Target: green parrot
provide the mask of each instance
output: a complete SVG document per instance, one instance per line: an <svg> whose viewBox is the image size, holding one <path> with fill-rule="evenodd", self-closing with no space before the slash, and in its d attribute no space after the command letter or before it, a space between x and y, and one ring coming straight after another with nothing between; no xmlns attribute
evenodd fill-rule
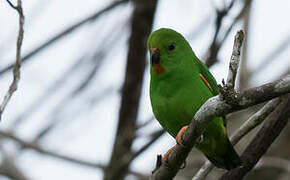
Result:
<svg viewBox="0 0 290 180"><path fill-rule="evenodd" d="M209 98L219 94L219 90L215 79L204 64L197 58L190 45L181 34L173 30L165 28L162 28L152 33L148 38L147 45L150 52L150 96L153 112L156 118L165 130L175 138L181 129L189 124L197 111ZM227 136L225 125L225 119L222 117L214 117L211 121L202 135L200 141L195 145L216 167L229 170L237 167L241 165L241 161L238 155L234 149Z"/></svg>

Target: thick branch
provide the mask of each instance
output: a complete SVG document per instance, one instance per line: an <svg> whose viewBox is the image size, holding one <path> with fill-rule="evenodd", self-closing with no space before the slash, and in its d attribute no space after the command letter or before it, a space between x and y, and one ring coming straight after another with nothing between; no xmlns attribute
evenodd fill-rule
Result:
<svg viewBox="0 0 290 180"><path fill-rule="evenodd" d="M117 129L116 137L114 144L112 156L108 167L105 172L104 179L112 179L116 180L124 178L127 172L130 161L131 152L131 146L135 138L136 134L136 122L143 79L144 72L146 63L146 41L151 31L154 16L157 3L157 1L135 0L135 8L132 17L131 31L131 35L129 43L129 49L128 53L126 71L125 80L122 89L122 96L120 109L119 114L119 119Z"/></svg>
<svg viewBox="0 0 290 180"><path fill-rule="evenodd" d="M256 136L247 147L241 157L243 164L244 165L240 167L227 172L221 178L221 180L231 180L229 179L241 180L256 164L259 160L265 153L287 124L288 120L290 116L290 96L289 94L284 97L282 101L276 109L267 118L263 126L260 130Z"/></svg>
<svg viewBox="0 0 290 180"><path fill-rule="evenodd" d="M238 143L243 137L256 127L263 122L266 117L276 108L281 101L281 98L277 98L277 99L272 100L269 102L264 106L257 112L253 115L237 130L235 132L231 137L231 143L234 145ZM205 179L205 178L207 175L214 167L209 161L206 161L199 171L196 174L193 178L192 180L200 180Z"/></svg>
<svg viewBox="0 0 290 180"><path fill-rule="evenodd" d="M20 0L17 1L17 6L15 6L8 0L7 1L11 7L18 11L19 17L19 28L18 37L16 45L16 62L14 66L13 67L13 80L8 90L0 107L0 119L1 121L2 114L5 109L6 106L13 94L17 89L18 83L20 79L20 69L22 60L21 57L21 50L24 32L24 16L22 6L22 1Z"/></svg>

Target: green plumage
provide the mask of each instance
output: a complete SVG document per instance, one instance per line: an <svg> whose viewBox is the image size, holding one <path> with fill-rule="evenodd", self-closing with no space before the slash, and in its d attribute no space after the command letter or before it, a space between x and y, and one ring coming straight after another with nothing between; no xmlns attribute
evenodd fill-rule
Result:
<svg viewBox="0 0 290 180"><path fill-rule="evenodd" d="M182 127L189 124L194 115L205 101L213 96L217 95L219 91L217 84L214 78L203 63L196 57L190 46L182 35L173 30L162 28L152 33L148 39L148 47L150 50L150 72L151 76L150 85L150 95L153 112L156 118L168 133L175 137ZM205 154L210 161L217 167L227 169L231 169L240 165L240 159L227 137L224 121L223 117L214 117L203 134L203 141L197 144L196 147ZM205 80L200 77L203 76ZM204 81L206 80L208 84Z"/></svg>

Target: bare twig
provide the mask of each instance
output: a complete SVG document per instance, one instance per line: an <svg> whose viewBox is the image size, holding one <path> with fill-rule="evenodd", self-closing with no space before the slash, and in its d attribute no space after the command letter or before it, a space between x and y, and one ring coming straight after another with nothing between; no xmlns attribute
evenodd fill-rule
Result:
<svg viewBox="0 0 290 180"><path fill-rule="evenodd" d="M13 4L10 0L6 0L9 5L14 9L18 11L18 7Z"/></svg>
<svg viewBox="0 0 290 180"><path fill-rule="evenodd" d="M266 117L276 108L281 101L281 98L277 98L270 101L257 112L253 115L237 130L235 132L230 138L233 145L237 144L243 137L256 127L263 122ZM199 171L196 174L193 178L192 180L203 180L207 175L214 167L209 161L206 161Z"/></svg>
<svg viewBox="0 0 290 180"><path fill-rule="evenodd" d="M234 44L230 61L229 66L229 70L227 80L227 85L231 88L233 89L235 87L235 83L236 77L237 72L240 60L241 51L241 47L243 42L244 36L244 34L242 30L239 30L235 36Z"/></svg>
<svg viewBox="0 0 290 180"><path fill-rule="evenodd" d="M206 160L206 161L203 165L195 175L192 179L193 180L202 180L206 178L206 177L214 167L214 166L210 161Z"/></svg>
<svg viewBox="0 0 290 180"><path fill-rule="evenodd" d="M132 161L142 153L146 150L164 134L166 132L163 130L159 130L151 134L151 140L142 147L137 151L131 154L133 155L131 156L129 161Z"/></svg>
<svg viewBox="0 0 290 180"><path fill-rule="evenodd" d="M17 42L16 46L16 62L13 69L13 80L11 84L10 85L9 89L4 97L4 99L0 107L0 119L1 121L2 114L5 109L6 106L14 92L17 90L18 83L20 79L20 75L21 59L21 50L24 32L24 16L22 6L22 1L20 0L17 1L17 6L15 6L8 0L7 1L11 7L17 11L19 15L19 29Z"/></svg>
<svg viewBox="0 0 290 180"><path fill-rule="evenodd" d="M224 174L220 179L225 180L233 180L231 179L239 180L243 179L246 174L254 167L259 160L266 152L274 141L285 127L287 124L290 114L290 108L289 110L290 102L290 94L286 94L288 95L283 96L281 102L273 112L268 116L263 125L255 137L250 143L245 150L241 156L241 158L243 165L235 169L229 171Z"/></svg>
<svg viewBox="0 0 290 180"><path fill-rule="evenodd" d="M57 153L53 151L47 150L42 147L34 142L30 142L23 140L9 132L1 131L0 132L0 136L10 139L16 142L21 146L24 148L35 150L35 151L44 155L51 156L51 157L66 161L76 164L84 166L96 168L105 169L106 165L102 164L94 163L96 162L91 162L75 158L60 154ZM129 173L134 175L137 176L146 177L146 175L136 172L133 171L129 171Z"/></svg>
<svg viewBox="0 0 290 180"><path fill-rule="evenodd" d="M270 113L278 106L281 101L281 98L277 98L270 101L265 105L257 112L253 115L232 135L230 139L231 139L232 144L236 144L249 132L256 127L261 124Z"/></svg>
<svg viewBox="0 0 290 180"><path fill-rule="evenodd" d="M222 21L225 16L226 18L226 16L233 6L235 2L238 2L235 0L234 2L232 1L230 5L226 8L223 10L217 10L216 29L213 40L209 48L209 51L206 59L205 62L208 67L212 66L216 61L217 63L217 55L220 49L231 31L234 26L239 20L243 15L249 6L252 1L253 0L243 0L244 2L243 7L240 12L234 19L231 24L227 29L223 30L222 25ZM222 33L220 32L226 32L222 35L219 35Z"/></svg>
<svg viewBox="0 0 290 180"><path fill-rule="evenodd" d="M111 4L109 5L105 8L83 19L64 30L58 33L54 36L48 40L39 45L38 47L30 51L28 54L24 55L22 59L24 64L29 58L30 58L43 50L58 40L59 40L69 34L83 25L84 25L87 23L97 19L100 16L112 9L124 3L130 1L128 0L118 0L120 1L115 1ZM14 64L12 64L0 70L0 75L7 72L8 71L13 68Z"/></svg>
<svg viewBox="0 0 290 180"><path fill-rule="evenodd" d="M81 68L88 63L93 64L88 67L89 72L86 71L86 79L82 80L76 89L72 91L67 95L61 101L52 112L54 115L61 111L65 105L67 103L82 92L82 91L95 77L99 69L106 57L108 53L103 49L109 49L112 51L116 46L116 39L119 39L120 35L124 33L124 29L127 23L120 25L118 22L108 33L107 35L99 39L100 42L102 42L102 48L97 48L92 55L83 55L78 58L77 62L71 66L68 70L63 72L59 79L54 82L53 85L46 89L38 99L37 99L21 113L16 117L12 125L13 129L20 127L25 121L27 119L40 108L45 105L46 99L50 98L60 90L64 86L66 81L72 80L73 75L80 71L76 71ZM67 76L68 73L71 76ZM92 54L88 52L87 54Z"/></svg>

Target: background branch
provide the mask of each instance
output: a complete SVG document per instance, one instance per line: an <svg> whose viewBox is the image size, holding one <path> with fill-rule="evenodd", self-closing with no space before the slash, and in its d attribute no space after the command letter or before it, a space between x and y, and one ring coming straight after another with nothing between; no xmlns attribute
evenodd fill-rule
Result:
<svg viewBox="0 0 290 180"><path fill-rule="evenodd" d="M30 51L30 52L23 56L22 60L23 62L24 63L33 56L37 54L57 41L74 31L87 23L97 19L100 16L116 7L118 7L117 6L129 1L130 0L117 0L119 1L114 1L113 3L109 5L105 8L79 21L71 26L60 32L55 35L48 40L39 45L38 47ZM0 75L5 73L14 67L14 64L12 64L0 70Z"/></svg>
<svg viewBox="0 0 290 180"><path fill-rule="evenodd" d="M290 114L290 108L289 110L290 102L290 94L284 96L282 102L278 106L266 119L264 124L256 136L247 147L243 153L241 157L243 164L244 165L240 167L227 172L219 179L224 180L234 179L238 180L242 179L256 164L262 156L263 156L274 141L279 135L286 125L288 121Z"/></svg>
<svg viewBox="0 0 290 180"><path fill-rule="evenodd" d="M132 152L131 147L136 135L136 123L142 86L143 82L143 77L146 63L146 41L151 31L154 16L157 4L157 1L136 0L134 1L135 8L132 16L131 35L129 42L129 47L125 78L122 90L121 104L119 114L119 119L117 127L117 131L112 154L108 167L105 171L104 179L112 180L113 179L117 180L125 177L128 168L131 161L129 157Z"/></svg>
<svg viewBox="0 0 290 180"><path fill-rule="evenodd" d="M11 84L10 85L9 89L4 97L4 99L0 107L0 119L1 121L3 111L4 111L6 106L14 92L16 91L20 77L21 58L21 50L23 38L24 30L24 16L22 6L22 1L20 0L17 1L17 6L15 6L8 0L7 1L11 7L17 11L19 15L19 29L17 41L16 46L16 62L14 66L13 67L13 80Z"/></svg>
<svg viewBox="0 0 290 180"><path fill-rule="evenodd" d="M266 117L276 108L281 101L282 98L277 98L270 101L257 112L253 115L237 130L235 132L231 137L230 139L233 145L237 144L240 140L252 130L263 122ZM212 164L207 160L197 173L195 175L192 180L201 180L205 178L210 171L214 168L213 164Z"/></svg>

